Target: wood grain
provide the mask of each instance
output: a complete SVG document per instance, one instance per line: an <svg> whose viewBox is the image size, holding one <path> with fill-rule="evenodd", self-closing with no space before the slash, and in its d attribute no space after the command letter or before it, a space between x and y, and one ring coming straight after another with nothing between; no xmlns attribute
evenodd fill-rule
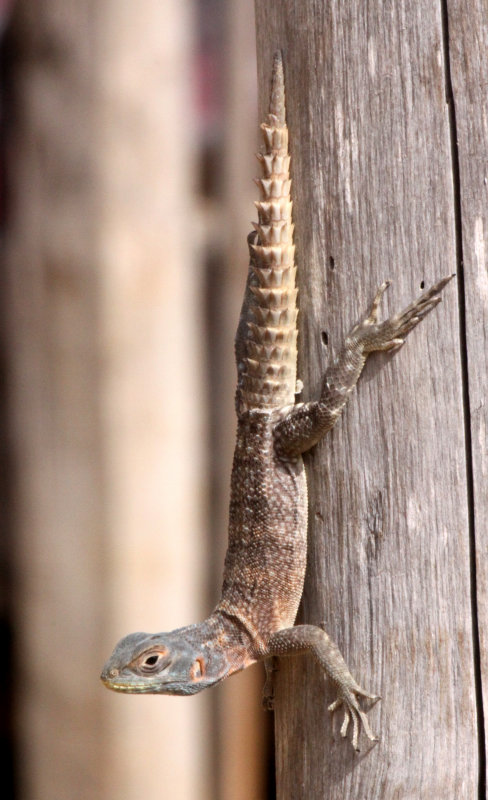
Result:
<svg viewBox="0 0 488 800"><path fill-rule="evenodd" d="M450 284L440 307L414 332L403 349L393 357L376 355L368 364L358 389L337 428L307 459L310 489L310 538L308 572L300 619L325 624L360 682L384 698L368 716L381 741L358 757L338 736L338 718L332 724L326 709L333 696L316 666L307 658L281 663L276 716L278 798L436 798L477 796L478 760L470 568L469 500L463 416L463 372L460 356L457 286ZM438 4L419 2L359 4L313 0L287 0L280 4L256 0L261 116L265 108L273 50L284 50L300 292L300 375L305 382L304 399L316 397L325 365L385 277L393 280L384 314L397 310L438 278L457 270L456 220L451 127L445 91L446 71L443 22Z"/></svg>
<svg viewBox="0 0 488 800"><path fill-rule="evenodd" d="M478 656L482 683L485 717L488 701L488 531L486 521L488 517L488 497L486 488L488 481L488 376L487 363L488 341L488 256L486 238L488 233L488 97L486 89L488 81L488 4L482 0L471 0L468 14L466 4L450 0L447 4L449 60L452 83L456 152L459 168L459 230L463 267L465 346L467 389L468 434L471 448L468 454L472 468L472 531L476 560L476 619L480 643Z"/></svg>

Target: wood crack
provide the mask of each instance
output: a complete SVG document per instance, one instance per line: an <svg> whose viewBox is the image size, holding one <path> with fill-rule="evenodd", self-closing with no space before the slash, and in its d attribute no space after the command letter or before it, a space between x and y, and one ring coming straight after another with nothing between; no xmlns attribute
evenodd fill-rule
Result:
<svg viewBox="0 0 488 800"><path fill-rule="evenodd" d="M486 793L486 737L482 685L480 646L480 636L477 597L476 540L474 505L473 449L471 425L471 409L469 389L469 379L468 352L466 332L466 302L463 248L460 164L455 98L450 60L449 17L448 0L441 0L442 41L446 100L448 107L448 111L451 157L451 167L453 179L453 200L455 235L460 339L460 358L462 375L464 434L465 442L470 566L474 672L478 726L479 774L478 795L480 800L484 800Z"/></svg>

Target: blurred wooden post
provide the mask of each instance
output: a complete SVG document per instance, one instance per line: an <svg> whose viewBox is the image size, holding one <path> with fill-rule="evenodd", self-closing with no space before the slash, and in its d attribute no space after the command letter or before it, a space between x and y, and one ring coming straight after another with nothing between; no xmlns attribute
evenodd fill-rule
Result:
<svg viewBox="0 0 488 800"><path fill-rule="evenodd" d="M144 797L209 798L207 767L207 700L109 695L97 677L117 638L131 631L167 629L201 618L202 497L201 332L197 299L200 279L195 266L191 194L194 166L191 78L191 13L189 2L82 2L71 0L18 0L12 37L13 119L10 140L10 216L8 244L13 440L16 458L17 678L23 798L134 800Z"/></svg>
<svg viewBox="0 0 488 800"><path fill-rule="evenodd" d="M255 1L262 112L267 102L272 55L276 47L284 50L300 292L300 374L305 383L304 400L317 396L324 367L352 323L364 312L378 284L388 277L394 281L384 305L384 314L397 310L440 276L457 271L462 298L464 276L467 299L478 291L478 300L466 308L468 360L461 364L457 286L449 285L442 303L394 357L376 356L367 366L361 385L336 430L307 458L310 481L310 540L308 573L300 620L326 625L359 681L384 698L370 713L371 725L381 736L379 744L359 758L339 736L340 718L331 721L326 709L334 694L310 658L282 661L278 680L276 722L278 799L348 798L475 797L478 791L478 737L476 717L477 629L471 606L472 546L478 545L480 608L486 607L486 534L473 523L482 520L486 478L486 345L483 340L480 303L486 305L486 260L484 244L486 169L469 167L473 151L486 161L480 88L487 83L485 51L487 29L480 3L447 3L448 20L441 18L441 7L425 1L385 7L383 3L324 3L318 0ZM464 415L470 413L462 387L469 366L470 386L479 380L472 421L474 461L465 445ZM455 79L456 120L446 104L450 58ZM461 180L457 181L456 140L459 132ZM446 24L452 17L451 52L447 49ZM475 507L471 509L471 469L475 475ZM467 269L465 276L460 262L461 242Z"/></svg>

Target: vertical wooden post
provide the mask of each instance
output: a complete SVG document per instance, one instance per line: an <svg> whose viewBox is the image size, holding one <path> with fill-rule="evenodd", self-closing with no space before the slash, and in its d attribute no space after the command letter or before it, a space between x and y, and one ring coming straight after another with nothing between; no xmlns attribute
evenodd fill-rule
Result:
<svg viewBox="0 0 488 800"><path fill-rule="evenodd" d="M463 289L462 306L465 328L463 351L465 375L468 456L472 511L470 522L475 561L473 566L476 582L474 632L479 634L479 648L477 655L483 694L478 697L481 740L481 767L485 770L488 755L486 737L482 728L488 702L488 529L486 523L488 516L488 381L487 355L488 349L488 247L486 241L488 234L487 169L488 147L488 97L485 89L488 79L488 66L486 56L488 48L488 20L485 3L473 0L468 4L450 0L446 5L445 26L450 68L449 83L454 152L457 163L456 186L458 194L458 244L462 261ZM484 772L481 787L486 786L486 776Z"/></svg>
<svg viewBox="0 0 488 800"><path fill-rule="evenodd" d="M277 691L276 727L278 798L388 798L476 796L478 784L475 666L476 643L471 609L470 497L463 415L463 370L460 359L458 296L452 283L440 307L415 331L399 354L371 358L357 391L336 429L307 458L310 491L309 562L300 620L325 625L360 683L382 695L382 701L368 714L381 742L358 757L339 736L340 719L331 720L326 709L334 695L309 657L281 662ZM273 50L284 51L300 295L300 375L305 384L304 400L317 396L324 367L385 277L394 281L383 307L385 315L401 308L439 277L459 270L456 167L453 158L453 131L445 91L449 57L440 6L429 2L393 4L309 0L255 1L262 114L266 107ZM485 282L487 269L478 235L478 276Z"/></svg>
<svg viewBox="0 0 488 800"><path fill-rule="evenodd" d="M23 798L78 798L130 800L143 797L209 798L206 750L207 699L129 697L107 693L97 676L116 639L134 629L165 630L200 618L202 472L198 293L199 277L195 269L191 197L194 124L190 92L191 14L188 2L84 2L69 0L19 1L16 6L13 55L13 124L10 140L9 308L14 436L17 476L15 497L18 587L15 604L18 616L17 656L21 757L25 780Z"/></svg>

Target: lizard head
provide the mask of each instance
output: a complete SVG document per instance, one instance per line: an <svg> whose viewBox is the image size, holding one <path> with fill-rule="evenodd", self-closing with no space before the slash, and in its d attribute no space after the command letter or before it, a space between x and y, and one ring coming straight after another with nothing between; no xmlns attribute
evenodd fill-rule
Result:
<svg viewBox="0 0 488 800"><path fill-rule="evenodd" d="M213 663L212 676L207 669L207 661L202 648L192 635L185 635L185 628L171 633L150 634L141 632L131 634L120 640L103 669L101 679L106 686L115 691L129 693L155 693L179 695L195 694L225 677Z"/></svg>

